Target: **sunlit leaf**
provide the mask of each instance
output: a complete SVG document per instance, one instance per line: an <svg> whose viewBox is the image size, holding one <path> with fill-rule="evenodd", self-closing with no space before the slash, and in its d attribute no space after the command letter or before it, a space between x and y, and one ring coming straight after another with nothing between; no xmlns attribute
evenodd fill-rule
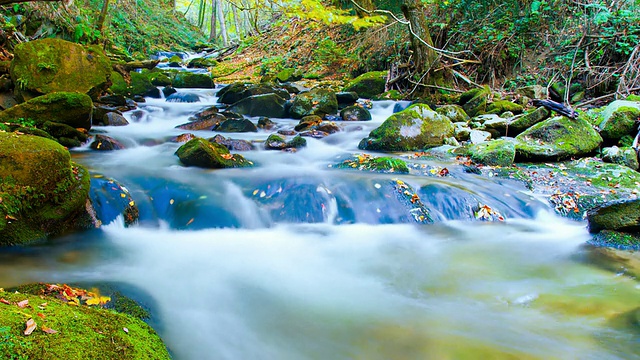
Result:
<svg viewBox="0 0 640 360"><path fill-rule="evenodd" d="M37 327L37 325L34 319L32 318L30 318L26 323L26 328L24 331L24 335L30 335Z"/></svg>
<svg viewBox="0 0 640 360"><path fill-rule="evenodd" d="M28 299L26 299L17 303L17 306L21 308L24 308L29 305L27 304L29 303Z"/></svg>
<svg viewBox="0 0 640 360"><path fill-rule="evenodd" d="M58 331L55 330L47 327L43 325L41 328L42 331L48 334L54 334L58 332Z"/></svg>

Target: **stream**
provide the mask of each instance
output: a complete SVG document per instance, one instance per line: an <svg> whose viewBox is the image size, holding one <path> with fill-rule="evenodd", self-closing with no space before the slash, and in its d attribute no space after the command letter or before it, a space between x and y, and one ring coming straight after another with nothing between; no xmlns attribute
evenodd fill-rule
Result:
<svg viewBox="0 0 640 360"><path fill-rule="evenodd" d="M515 181L470 174L444 160L416 160L411 174L392 174L336 169L334 165L357 153L357 143L393 113L395 101L374 101L372 121L340 123L344 130L323 139L307 138L308 146L294 153L258 149L240 153L257 164L254 168L213 170L182 166L174 153L180 145L167 140L186 131L174 128L198 111L217 102L215 90L184 90L199 95L199 103L170 103L162 99L149 99L136 110L124 114L131 125L119 127L96 127L92 130L116 138L127 146L127 150L98 152L85 148L73 151L74 160L88 167L92 174L112 178L125 185L140 209L140 223L126 228L122 217L98 229L25 248L12 248L0 253L0 285L5 288L29 282L110 283L151 309L152 324L177 359L640 359L638 315L640 284L622 269L611 272L593 264L585 223L562 219L540 198ZM418 224L393 185L399 180L411 186L431 213L434 224ZM481 202L502 213L505 222L485 222L474 219L473 208ZM221 134L236 139L265 141L270 132L261 130L257 133ZM291 119L273 119L280 128L293 128L299 121ZM449 167L449 177L430 176L428 169ZM209 139L217 133L195 130L195 135Z"/></svg>

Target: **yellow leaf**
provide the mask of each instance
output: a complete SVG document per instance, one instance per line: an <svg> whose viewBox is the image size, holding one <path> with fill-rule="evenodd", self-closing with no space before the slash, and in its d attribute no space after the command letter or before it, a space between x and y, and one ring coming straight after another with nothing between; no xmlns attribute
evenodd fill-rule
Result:
<svg viewBox="0 0 640 360"><path fill-rule="evenodd" d="M107 296L98 296L100 297L95 297L87 300L86 303L88 305L103 305L112 300L111 299L111 298Z"/></svg>

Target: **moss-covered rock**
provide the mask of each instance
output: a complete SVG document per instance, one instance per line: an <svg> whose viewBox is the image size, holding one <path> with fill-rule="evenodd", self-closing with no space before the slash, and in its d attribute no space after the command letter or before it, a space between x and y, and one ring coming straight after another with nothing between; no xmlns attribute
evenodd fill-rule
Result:
<svg viewBox="0 0 640 360"><path fill-rule="evenodd" d="M445 105L436 109L436 112L449 118L453 123L460 122L466 122L470 120L470 117L466 113L462 107L458 105Z"/></svg>
<svg viewBox="0 0 640 360"><path fill-rule="evenodd" d="M232 168L253 166L253 162L246 160L243 156L236 154L230 154L229 150L224 146L216 143L212 143L204 139L196 138L181 146L176 153L182 163L188 166L193 166L207 168Z"/></svg>
<svg viewBox="0 0 640 360"><path fill-rule="evenodd" d="M284 82L297 81L302 79L302 73L301 73L297 70L293 68L285 68L276 74L275 76L277 80L284 83Z"/></svg>
<svg viewBox="0 0 640 360"><path fill-rule="evenodd" d="M487 105L489 101L489 97L491 96L491 91L487 85L485 87L473 89L466 92L461 95L459 101L459 105L461 105L468 116L472 117L486 113Z"/></svg>
<svg viewBox="0 0 640 360"><path fill-rule="evenodd" d="M619 148L616 146L611 147L603 149L602 154L603 161L624 165L636 171L640 167L638 159L638 155L635 149L628 147Z"/></svg>
<svg viewBox="0 0 640 360"><path fill-rule="evenodd" d="M334 114L338 112L338 105L337 98L334 92L324 89L315 89L298 94L293 100L289 112L290 116L295 119L300 119L305 116L312 115L317 115L322 117L328 114Z"/></svg>
<svg viewBox="0 0 640 360"><path fill-rule="evenodd" d="M498 100L500 101L495 101L490 104L487 108L487 113L492 114L501 114L506 112L510 112L514 114L520 114L523 110L523 106L514 103L507 100Z"/></svg>
<svg viewBox="0 0 640 360"><path fill-rule="evenodd" d="M587 212L587 218L589 226L589 231L596 234L602 230L610 230L628 232L636 232L640 231L640 198L633 200L625 200L608 203L591 210Z"/></svg>
<svg viewBox="0 0 640 360"><path fill-rule="evenodd" d="M211 77L207 74L203 74L187 72L176 72L172 80L172 86L176 88L214 88L214 83Z"/></svg>
<svg viewBox="0 0 640 360"><path fill-rule="evenodd" d="M195 58L191 59L187 65L188 68L202 68L204 69L217 66L219 62L212 58L201 57L199 58Z"/></svg>
<svg viewBox="0 0 640 360"><path fill-rule="evenodd" d="M366 109L364 107L355 105L356 106L349 106L345 108L340 111L340 117L345 121L367 121L372 120L371 113Z"/></svg>
<svg viewBox="0 0 640 360"><path fill-rule="evenodd" d="M508 140L501 139L497 140L491 141L473 145L468 150L471 158L474 162L492 166L500 166L505 167L511 165L515 158L516 151L514 142Z"/></svg>
<svg viewBox="0 0 640 360"><path fill-rule="evenodd" d="M75 128L91 129L92 104L93 105L91 98L87 94L64 92L57 92L34 98L24 103L15 106L0 113L0 122L14 122L20 119L31 122L38 128L48 121L65 124Z"/></svg>
<svg viewBox="0 0 640 360"><path fill-rule="evenodd" d="M275 150L298 149L304 147L307 145L306 139L298 135L292 139L288 141L283 137L277 134L271 134L265 142L265 150Z"/></svg>
<svg viewBox="0 0 640 360"><path fill-rule="evenodd" d="M516 156L519 161L554 161L574 157L586 155L594 151L602 142L602 138L586 121L579 119L574 120L561 116L552 118L537 124L527 130L516 137L517 142L516 147Z"/></svg>
<svg viewBox="0 0 640 360"><path fill-rule="evenodd" d="M58 123L47 121L42 125L42 129L52 136L62 145L68 148L78 147L85 143L88 139L88 135L84 132L65 124Z"/></svg>
<svg viewBox="0 0 640 360"><path fill-rule="evenodd" d="M109 88L114 94L123 96L132 97L137 95L140 96L144 96L159 97L159 89L151 82L149 73L145 73L131 72L131 81L129 85L119 73L114 72L111 77L113 85Z"/></svg>
<svg viewBox="0 0 640 360"><path fill-rule="evenodd" d="M22 43L16 46L10 72L18 94L24 101L40 95L56 92L75 92L88 94L94 99L109 87L112 70L110 61L98 46L88 47L55 38L50 38Z"/></svg>
<svg viewBox="0 0 640 360"><path fill-rule="evenodd" d="M341 169L353 169L363 171L369 171L387 173L409 173L409 169L405 161L401 159L392 157L377 157L366 154L358 154L335 165L333 167Z"/></svg>
<svg viewBox="0 0 640 360"><path fill-rule="evenodd" d="M532 126L546 119L550 116L550 111L543 107L540 107L532 111L516 116L509 120L508 125L508 134L512 136L517 135L521 133Z"/></svg>
<svg viewBox="0 0 640 360"><path fill-rule="evenodd" d="M588 241L589 244L600 247L606 247L629 250L640 250L640 233L630 233L607 230L603 230L593 235L592 239ZM619 269L620 263L617 263Z"/></svg>
<svg viewBox="0 0 640 360"><path fill-rule="evenodd" d="M598 127L601 129L601 135L605 141L616 141L623 137L623 136L631 134L635 129L636 125L636 121L640 116L640 102L627 101L623 100L617 100L608 105L601 113L601 120Z"/></svg>
<svg viewBox="0 0 640 360"><path fill-rule="evenodd" d="M40 137L28 135L18 135L14 133L0 133L0 199L0 245L21 244L48 236L85 228L93 225L86 210L89 188L89 176L86 169L71 162L69 151L54 141Z"/></svg>
<svg viewBox="0 0 640 360"><path fill-rule="evenodd" d="M362 98L366 98L370 99L385 91L386 79L388 75L388 71L378 71L374 72L369 72L361 75L349 82L344 89L345 92L355 92Z"/></svg>
<svg viewBox="0 0 640 360"><path fill-rule="evenodd" d="M214 131L223 132L231 132L235 133L246 132L257 132L257 128L255 124L251 121L247 119L241 118L243 119L228 119L222 122L217 126L213 128Z"/></svg>
<svg viewBox="0 0 640 360"><path fill-rule="evenodd" d="M249 96L249 97L240 100L229 107L229 110L241 114L251 116L263 116L275 118L282 118L286 116L286 111L285 106L286 100L281 97L281 96L274 93L268 93L266 94Z"/></svg>
<svg viewBox="0 0 640 360"><path fill-rule="evenodd" d="M11 292L0 292L0 297L11 304L0 307L0 317L2 321L0 328L0 359L61 359L66 358L85 359L170 359L167 349L160 338L151 327L138 318L93 306L72 306L52 296L35 295ZM32 318L38 327L28 336L24 335L25 323ZM15 304L25 300L34 305L19 309ZM53 329L56 333L46 333L45 329ZM43 307L35 305L46 303Z"/></svg>
<svg viewBox="0 0 640 360"><path fill-rule="evenodd" d="M235 104L241 100L255 95L276 94L286 100L290 99L289 93L285 90L265 84L255 84L249 83L237 82L229 85L222 89L218 93L219 98L218 102L225 104Z"/></svg>
<svg viewBox="0 0 640 360"><path fill-rule="evenodd" d="M400 112L392 115L384 121L382 125L371 132L368 137L362 140L359 144L359 149L389 151L411 151L424 149L443 145L446 138L453 136L454 132L454 125L448 118L430 109L427 105L421 104L415 104Z"/></svg>

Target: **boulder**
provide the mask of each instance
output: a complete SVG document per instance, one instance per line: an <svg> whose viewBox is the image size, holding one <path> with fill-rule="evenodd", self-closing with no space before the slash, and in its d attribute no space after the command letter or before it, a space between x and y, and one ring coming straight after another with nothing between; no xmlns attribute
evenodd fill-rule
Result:
<svg viewBox="0 0 640 360"><path fill-rule="evenodd" d="M246 160L243 156L236 154L230 154L229 150L223 145L213 143L201 138L196 138L181 146L175 153L179 158L182 163L188 166L193 166L205 168L232 168L253 166L253 162Z"/></svg>
<svg viewBox="0 0 640 360"><path fill-rule="evenodd" d="M362 140L359 144L359 149L390 151L415 151L438 146L443 145L446 138L453 136L454 132L454 125L447 117L437 113L426 105L420 104L416 104L398 113L392 115L384 121L382 125L371 132L368 137Z"/></svg>
<svg viewBox="0 0 640 360"><path fill-rule="evenodd" d="M597 149L602 142L602 137L584 120L579 118L573 120L562 116L558 116L544 121L535 125L516 137L517 142L516 147L516 153L517 161L554 161L586 155Z"/></svg>
<svg viewBox="0 0 640 360"><path fill-rule="evenodd" d="M208 118L213 117L220 113L218 107L214 106L210 106L208 107L203 109L194 114L193 116L188 119L191 120L203 120Z"/></svg>
<svg viewBox="0 0 640 360"><path fill-rule="evenodd" d="M104 115L100 121L94 121L95 126L96 125L109 126L125 126L129 124L129 123L123 115L117 112L109 112L105 114Z"/></svg>
<svg viewBox="0 0 640 360"><path fill-rule="evenodd" d="M314 115L310 115L302 118L299 122L294 128L295 131L305 131L307 130L314 129L323 122L322 118L320 116Z"/></svg>
<svg viewBox="0 0 640 360"><path fill-rule="evenodd" d="M122 143L115 139L104 135L96 135L94 141L90 144L91 149L96 150L103 151L120 150L126 148Z"/></svg>
<svg viewBox="0 0 640 360"><path fill-rule="evenodd" d="M464 93L460 96L459 105L461 105L466 113L471 117L482 114L486 113L487 104L491 95L491 91L487 85L485 87L473 89L468 91Z"/></svg>
<svg viewBox="0 0 640 360"><path fill-rule="evenodd" d="M270 130L276 127L276 123L266 117L260 117L258 121L257 126L258 128L266 130Z"/></svg>
<svg viewBox="0 0 640 360"><path fill-rule="evenodd" d="M163 95L167 98L173 94L177 92L177 91L173 86L169 85L167 86L165 86L162 90ZM199 99L198 100L199 102Z"/></svg>
<svg viewBox="0 0 640 360"><path fill-rule="evenodd" d="M212 129L213 131L222 132L232 133L253 132L258 132L256 125L248 119L227 119L219 124Z"/></svg>
<svg viewBox="0 0 640 360"><path fill-rule="evenodd" d="M254 147L249 141L236 139L226 138L219 134L214 137L207 140L224 146L229 150L232 151L249 151L254 149Z"/></svg>
<svg viewBox="0 0 640 360"><path fill-rule="evenodd" d="M22 244L50 236L92 227L94 224L87 210L90 183L88 171L83 167L71 162L70 154L64 147L54 141L41 137L0 132L0 199L0 245L11 245Z"/></svg>
<svg viewBox="0 0 640 360"><path fill-rule="evenodd" d="M616 146L611 147L602 149L602 157L603 161L622 165L626 166L634 170L638 170L639 166L638 155L635 149L628 147L619 148Z"/></svg>
<svg viewBox="0 0 640 360"><path fill-rule="evenodd" d="M447 117L453 122L465 122L470 120L470 117L466 113L462 107L458 105L445 105L436 109L436 112Z"/></svg>
<svg viewBox="0 0 640 360"><path fill-rule="evenodd" d="M523 112L523 106L514 103L507 100L498 100L500 101L495 101L490 104L487 108L487 113L492 114L496 114L500 115L506 112L510 112L514 114L519 114Z"/></svg>
<svg viewBox="0 0 640 360"><path fill-rule="evenodd" d="M550 111L543 107L539 107L533 111L516 116L509 120L508 125L507 134L511 136L517 135L534 125L546 119L551 115Z"/></svg>
<svg viewBox="0 0 640 360"><path fill-rule="evenodd" d="M170 77L166 74L161 72L154 71L150 71L152 72L149 72L148 78L152 85L157 86L167 87L172 85L172 81Z"/></svg>
<svg viewBox="0 0 640 360"><path fill-rule="evenodd" d="M357 77L347 84L343 91L348 92L355 92L362 98L370 99L379 94L383 93L385 90L386 80L388 75L388 71L378 71L376 72L368 72Z"/></svg>
<svg viewBox="0 0 640 360"><path fill-rule="evenodd" d="M500 117L495 117L485 121L483 124L484 129L493 133L494 132L501 136L505 136L508 131L508 121L510 120Z"/></svg>
<svg viewBox="0 0 640 360"><path fill-rule="evenodd" d="M200 102L200 98L197 94L185 92L177 92L177 91L167 96L165 101L168 102L187 103L191 103Z"/></svg>
<svg viewBox="0 0 640 360"><path fill-rule="evenodd" d="M221 114L215 113L205 117L183 124L176 126L176 128L193 131L202 130L212 130L216 128L223 122L227 120L227 118Z"/></svg>
<svg viewBox="0 0 640 360"><path fill-rule="evenodd" d="M588 225L590 233L597 233L603 230L610 230L626 232L636 232L640 231L640 199L626 200L611 202L597 207L588 211L587 214Z"/></svg>
<svg viewBox="0 0 640 360"><path fill-rule="evenodd" d="M355 92L340 92L336 93L336 100L337 98L339 108L342 109L348 106L350 106L354 105L359 98L359 95Z"/></svg>
<svg viewBox="0 0 640 360"><path fill-rule="evenodd" d="M491 166L499 166L504 167L509 166L514 162L516 151L514 142L503 139L502 139L476 144L470 147L468 151L471 158L475 163L478 163Z"/></svg>
<svg viewBox="0 0 640 360"><path fill-rule="evenodd" d="M129 84L125 81L121 74L113 71L111 78L113 83L110 88L110 89L113 94L130 97L138 96L160 98L160 90L154 85L152 83L149 78L149 73L130 72L131 80Z"/></svg>
<svg viewBox="0 0 640 360"><path fill-rule="evenodd" d="M306 146L306 140L299 135L288 141L284 138L276 134L271 134L265 142L265 150L285 150L293 148L294 149L298 149Z"/></svg>
<svg viewBox="0 0 640 360"><path fill-rule="evenodd" d="M599 122L600 133L605 141L616 141L626 135L628 135L635 131L636 126L636 122L640 117L640 102L621 100L616 100L608 105L601 113L602 120Z"/></svg>
<svg viewBox="0 0 640 360"><path fill-rule="evenodd" d="M345 108L340 111L340 117L345 121L367 121L372 120L371 113L366 109L360 106L349 106Z"/></svg>
<svg viewBox="0 0 640 360"><path fill-rule="evenodd" d="M111 85L112 64L99 46L85 47L81 45L54 38L23 42L14 48L14 58L11 64L10 74L15 86L16 92L21 100L28 100L37 96L57 92L74 92L86 94L95 99Z"/></svg>
<svg viewBox="0 0 640 360"><path fill-rule="evenodd" d="M6 110L0 113L0 122L11 122L17 119L24 119L33 122L37 128L41 126L48 121L69 125L74 128L79 128L90 129L93 106L91 98L87 94L64 92L56 92L40 96Z"/></svg>
<svg viewBox="0 0 640 360"><path fill-rule="evenodd" d="M283 83L293 81L297 81L302 79L302 74L299 70L292 68L285 68L276 74L275 76L277 80Z"/></svg>
<svg viewBox="0 0 640 360"><path fill-rule="evenodd" d="M491 139L491 133L485 131L475 129L470 131L470 136L469 140L472 144L476 144L483 143Z"/></svg>
<svg viewBox="0 0 640 360"><path fill-rule="evenodd" d="M334 114L338 112L338 105L335 93L329 90L323 89L315 89L299 94L293 99L289 112L291 117L295 119L300 119L305 116L312 115L317 115L322 117L328 114Z"/></svg>
<svg viewBox="0 0 640 360"><path fill-rule="evenodd" d="M539 85L532 85L530 86L522 87L515 90L516 94L527 97L531 99L546 99L548 96L548 92L546 87Z"/></svg>
<svg viewBox="0 0 640 360"><path fill-rule="evenodd" d="M214 67L218 65L218 61L212 58L202 57L198 58L195 58L191 59L187 65L187 68L200 68L205 69L210 67Z"/></svg>
<svg viewBox="0 0 640 360"><path fill-rule="evenodd" d="M75 147L79 147L88 140L87 134L79 130L68 125L49 121L47 121L40 127L45 131L56 139L60 144L69 148Z"/></svg>
<svg viewBox="0 0 640 360"><path fill-rule="evenodd" d="M172 86L176 88L205 88L209 89L214 88L214 83L211 77L207 74L202 74L187 72L176 72L172 80Z"/></svg>
<svg viewBox="0 0 640 360"><path fill-rule="evenodd" d="M250 96L240 100L229 107L228 110L241 114L251 116L263 116L277 118L282 118L286 116L285 104L286 100L280 96L274 93L267 93L269 94L256 95Z"/></svg>
<svg viewBox="0 0 640 360"><path fill-rule="evenodd" d="M290 99L289 93L285 90L277 88L264 84L257 84L237 82L229 85L222 89L218 93L218 102L225 104L234 104L241 100L251 96L269 94L276 94L286 100Z"/></svg>

